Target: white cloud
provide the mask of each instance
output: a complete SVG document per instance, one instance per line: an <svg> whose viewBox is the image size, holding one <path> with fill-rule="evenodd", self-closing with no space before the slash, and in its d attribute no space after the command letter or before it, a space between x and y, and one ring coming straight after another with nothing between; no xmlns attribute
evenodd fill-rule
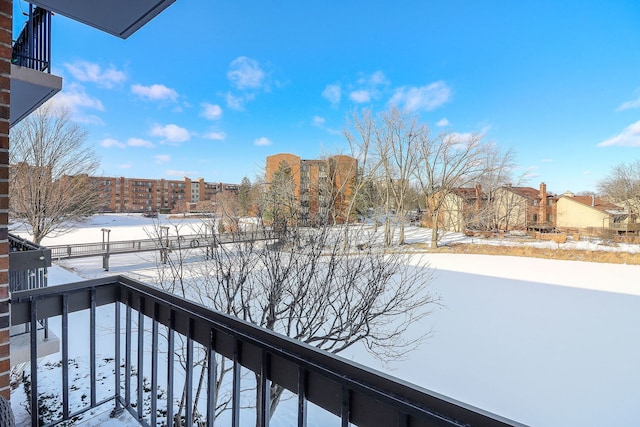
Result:
<svg viewBox="0 0 640 427"><path fill-rule="evenodd" d="M156 163L160 164L169 162L171 160L171 156L169 155L158 155L154 156Z"/></svg>
<svg viewBox="0 0 640 427"><path fill-rule="evenodd" d="M176 143L184 142L189 140L191 135L188 130L174 124L162 125L157 124L153 126L150 132L151 135L162 138L163 142Z"/></svg>
<svg viewBox="0 0 640 427"><path fill-rule="evenodd" d="M332 106L336 106L340 103L341 99L341 86L338 84L331 84L327 85L322 93L322 97L326 99L330 102Z"/></svg>
<svg viewBox="0 0 640 427"><path fill-rule="evenodd" d="M318 116L314 116L312 119L312 125L318 127L322 127L325 123L326 120L322 117Z"/></svg>
<svg viewBox="0 0 640 427"><path fill-rule="evenodd" d="M133 165L132 162L127 162L129 163L120 164L119 167L121 169L128 169L132 168Z"/></svg>
<svg viewBox="0 0 640 427"><path fill-rule="evenodd" d="M80 108L88 108L100 111L104 111L104 107L100 100L87 94L82 86L75 84L70 84L65 87L65 89L52 98L52 102L57 105L63 106L73 113L78 112Z"/></svg>
<svg viewBox="0 0 640 427"><path fill-rule="evenodd" d="M250 58L243 56L241 56L232 61L227 72L227 76L234 87L240 90L260 88L264 83L265 73L258 62Z"/></svg>
<svg viewBox="0 0 640 427"><path fill-rule="evenodd" d="M640 98L637 99L632 101L628 101L621 104L616 110L617 111L622 111L630 109L640 108Z"/></svg>
<svg viewBox="0 0 640 427"><path fill-rule="evenodd" d="M365 76L359 79L358 83L372 86L385 85L389 84L389 80L386 78L385 74L381 71L377 71L372 74L368 76Z"/></svg>
<svg viewBox="0 0 640 427"><path fill-rule="evenodd" d="M551 158L545 158L540 160L541 163L552 163L554 160Z"/></svg>
<svg viewBox="0 0 640 427"><path fill-rule="evenodd" d="M204 135L204 138L212 140L216 140L221 141L225 140L227 135L223 132L217 132L213 131L208 133Z"/></svg>
<svg viewBox="0 0 640 427"><path fill-rule="evenodd" d="M457 144L471 141L473 138L477 137L478 134L470 133L464 133L454 132L450 134L450 136L451 140L455 142Z"/></svg>
<svg viewBox="0 0 640 427"><path fill-rule="evenodd" d="M268 146L272 145L272 142L266 137L261 137L254 140L254 144L257 146Z"/></svg>
<svg viewBox="0 0 640 427"><path fill-rule="evenodd" d="M362 103L369 102L371 99L371 95L369 91L367 90L361 89L363 90L357 90L350 93L349 98L353 101L357 103Z"/></svg>
<svg viewBox="0 0 640 427"><path fill-rule="evenodd" d="M450 123L447 118L443 118L437 122L436 125L436 126L441 127L445 127L450 125Z"/></svg>
<svg viewBox="0 0 640 427"><path fill-rule="evenodd" d="M139 84L131 85L131 92L136 95L144 99L151 101L167 100L176 101L178 97L178 93L173 89L169 88L166 86L159 84L154 84L150 86L144 86Z"/></svg>
<svg viewBox="0 0 640 427"><path fill-rule="evenodd" d="M406 110L410 112L421 111L431 111L439 107L448 101L451 96L451 91L444 81L438 81L425 86L417 87L402 87L397 89L389 102L391 104L401 106Z"/></svg>
<svg viewBox="0 0 640 427"><path fill-rule="evenodd" d="M243 111L246 102L254 99L256 95L250 94L245 94L240 96L230 93L226 93L226 99L227 105L230 109L238 111Z"/></svg>
<svg viewBox="0 0 640 427"><path fill-rule="evenodd" d="M583 175L586 176L591 175L592 172L589 170L585 171L584 170Z"/></svg>
<svg viewBox="0 0 640 427"><path fill-rule="evenodd" d="M73 63L65 63L64 66L71 74L76 79L83 82L91 82L96 84L101 87L107 88L111 88L125 81L126 77L125 73L116 69L114 66L110 66L106 69L102 69L100 65L84 61L77 61Z"/></svg>
<svg viewBox="0 0 640 427"><path fill-rule="evenodd" d="M619 134L596 145L601 147L614 146L640 147L640 121L637 121L626 128Z"/></svg>
<svg viewBox="0 0 640 427"><path fill-rule="evenodd" d="M126 145L114 139L108 138L105 139L100 142L100 146L107 148L115 147L120 148L122 149L126 147Z"/></svg>
<svg viewBox="0 0 640 427"><path fill-rule="evenodd" d="M217 120L221 118L223 112L220 106L216 104L202 103L201 105L203 108L201 115L207 119L212 120Z"/></svg>
<svg viewBox="0 0 640 427"><path fill-rule="evenodd" d="M127 145L134 147L154 148L154 144L150 141L144 139L138 138L128 138Z"/></svg>

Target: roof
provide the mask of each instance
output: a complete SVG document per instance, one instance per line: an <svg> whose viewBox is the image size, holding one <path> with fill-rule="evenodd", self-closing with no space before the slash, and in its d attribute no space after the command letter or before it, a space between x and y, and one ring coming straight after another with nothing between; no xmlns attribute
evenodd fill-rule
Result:
<svg viewBox="0 0 640 427"><path fill-rule="evenodd" d="M540 190L530 187L521 187L505 186L501 187L501 188L512 192L520 196L530 199L540 199Z"/></svg>
<svg viewBox="0 0 640 427"><path fill-rule="evenodd" d="M622 209L618 206L614 204L599 198L588 196L575 196L571 197L566 196L562 197L598 210L607 213L621 213Z"/></svg>
<svg viewBox="0 0 640 427"><path fill-rule="evenodd" d="M461 188L454 188L451 192L466 200L472 200L477 199L477 194L476 189L475 187L467 188L459 187ZM481 193L481 197L484 197L484 193Z"/></svg>

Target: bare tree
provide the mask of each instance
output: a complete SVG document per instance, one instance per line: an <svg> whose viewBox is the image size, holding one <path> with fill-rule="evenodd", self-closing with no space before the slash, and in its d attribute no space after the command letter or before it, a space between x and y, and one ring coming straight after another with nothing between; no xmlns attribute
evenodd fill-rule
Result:
<svg viewBox="0 0 640 427"><path fill-rule="evenodd" d="M292 225L297 226L299 222L300 211L298 203L296 199L296 186L290 165L283 161L279 164L278 169L273 175L272 182L267 184L267 189L261 201L261 209L263 222L273 227L274 231L279 232L285 231L287 227Z"/></svg>
<svg viewBox="0 0 640 427"><path fill-rule="evenodd" d="M248 216L251 212L255 211L256 200L254 199L255 192L252 187L252 184L248 177L245 176L242 180L239 186L238 191L238 196L237 196L239 208L239 213L244 216Z"/></svg>
<svg viewBox="0 0 640 427"><path fill-rule="evenodd" d="M490 145L484 143L481 135L476 134L468 135L462 135L455 133L443 133L434 138L425 133L420 135L420 163L417 170L416 177L425 196L432 226L431 247L436 249L439 238L438 234L441 211L445 205L448 196L455 188L468 186L477 181L482 174L487 172L487 156L491 154Z"/></svg>
<svg viewBox="0 0 640 427"><path fill-rule="evenodd" d="M381 216L384 222L384 243L388 246L393 243L395 226L399 226L398 244L404 244L404 227L407 210L410 205L409 195L411 194L412 180L419 162L419 154L418 145L421 140L420 135L428 132L426 125L420 124L415 116L410 116L394 107L375 118L368 109L354 115L352 126L359 138L349 131L344 131L352 149L357 148L358 157L370 161L360 166L363 175L356 190L356 201L361 202L363 197L375 196L377 200L369 200L374 210L382 208Z"/></svg>
<svg viewBox="0 0 640 427"><path fill-rule="evenodd" d="M411 180L415 175L419 162L420 149L419 144L428 136L428 129L425 124L420 124L416 116L409 116L394 107L381 115L380 124L375 128L377 142L376 146L377 154L381 161L381 165L384 172L384 178L386 193L391 200L393 207L395 222L399 227L398 245L402 245L405 241L404 227L407 215L406 211L409 204L408 196L411 188ZM393 234L389 229L391 215L388 215L385 224L386 245L392 244Z"/></svg>
<svg viewBox="0 0 640 427"><path fill-rule="evenodd" d="M501 225L508 224L513 211L516 207L517 200L513 192L504 193L501 189L513 185L519 186L525 182L527 177L526 173L519 176L515 175L516 165L514 159L514 153L510 148L504 151L494 144L487 144L486 148L487 152L483 159L485 163L483 173L479 175L475 183L478 191L477 197L481 197L473 209L469 209L469 214L465 219L466 224L476 230L488 231L498 229Z"/></svg>
<svg viewBox="0 0 640 427"><path fill-rule="evenodd" d="M362 343L369 352L384 361L390 361L405 355L430 333L428 327L421 335L411 336L406 335L408 326L428 315L439 299L427 291L432 273L431 269L411 266L402 253L388 253L375 245L374 235L365 233L363 228L346 224L339 226L328 224L321 227L308 228L288 227L278 241L270 243L238 238L231 243L217 242L209 247L205 258L182 269L168 266L169 274L180 274L182 279L164 280L168 286L180 291L184 283L185 295L205 305L334 353L339 353L357 343ZM273 416L285 388L277 384L271 384L269 405ZM343 227L351 227L350 236L354 245L345 249ZM221 384L222 378L228 371L218 368L216 382ZM262 404L258 393L255 401L258 406Z"/></svg>
<svg viewBox="0 0 640 427"><path fill-rule="evenodd" d="M380 160L372 155L373 147L375 140L375 124L370 110L364 110L360 113L353 113L350 125L351 129L345 129L343 132L350 148L351 156L357 159L358 163L358 173L355 181L352 187L352 195L347 214L349 218L361 203L369 204L373 209L377 209L381 200L381 195L376 176L380 168ZM349 227L344 227L344 244L349 247ZM366 216L367 212L360 212L362 214Z"/></svg>
<svg viewBox="0 0 640 427"><path fill-rule="evenodd" d="M623 204L629 212L635 216L640 215L640 159L627 163L623 162L612 167L608 175L597 183L598 191L615 203Z"/></svg>
<svg viewBox="0 0 640 427"><path fill-rule="evenodd" d="M11 130L10 171L10 215L12 219L22 221L30 226L33 241L38 244L47 235L66 232L73 220L92 214L98 207L98 192L92 188L89 175L95 173L99 164L95 153L91 147L86 145L87 133L84 129L70 120L68 110L49 104L45 104Z"/></svg>

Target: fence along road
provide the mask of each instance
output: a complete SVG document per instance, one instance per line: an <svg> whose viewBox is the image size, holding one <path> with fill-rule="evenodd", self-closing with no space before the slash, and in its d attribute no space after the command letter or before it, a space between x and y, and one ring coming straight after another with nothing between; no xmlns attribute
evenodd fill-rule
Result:
<svg viewBox="0 0 640 427"><path fill-rule="evenodd" d="M99 256L103 256L103 267L107 272L109 269L109 255L156 251L160 251L162 259L165 263L167 254L173 250L182 249L194 249L202 247L207 248L221 244L244 241L269 240L275 238L270 232L255 232L229 233L215 235L198 234L190 235L173 236L158 238L124 241L102 242L48 246L51 251L51 260L57 260Z"/></svg>

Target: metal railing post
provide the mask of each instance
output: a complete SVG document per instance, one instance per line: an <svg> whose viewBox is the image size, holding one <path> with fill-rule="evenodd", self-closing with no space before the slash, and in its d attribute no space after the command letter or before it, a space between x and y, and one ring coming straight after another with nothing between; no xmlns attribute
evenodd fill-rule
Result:
<svg viewBox="0 0 640 427"><path fill-rule="evenodd" d="M39 422L38 391L38 382L37 361L38 357L37 346L37 299L33 296L30 301L30 353L31 361L30 365L31 373L31 394L30 398L31 412L31 418L32 426L37 426Z"/></svg>

